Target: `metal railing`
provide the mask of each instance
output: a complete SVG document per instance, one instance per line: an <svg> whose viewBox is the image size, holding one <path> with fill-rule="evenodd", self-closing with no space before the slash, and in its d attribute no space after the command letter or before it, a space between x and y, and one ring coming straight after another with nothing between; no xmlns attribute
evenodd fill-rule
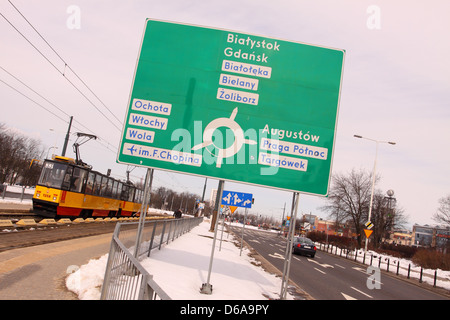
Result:
<svg viewBox="0 0 450 320"><path fill-rule="evenodd" d="M367 253L363 250L343 248L329 244L318 243L320 250L361 263L365 265L374 266L382 270L384 267L384 271L394 273L397 275L402 275L409 279L414 278L418 279L419 283L427 282L435 287L439 287L439 282L447 283L450 279L443 277L438 277L438 270L427 269L428 273L424 272L424 268L420 266L412 266L412 264L406 260L402 262L402 258L388 257L384 256L381 254L374 254L370 252Z"/></svg>
<svg viewBox="0 0 450 320"><path fill-rule="evenodd" d="M168 244L170 240L174 240L194 227L200 224L204 217L196 218L172 219L145 221L142 228L142 238L137 255L133 255L139 223L118 223L113 234L112 241L104 278L100 300L150 300L155 299L170 300L170 298L154 280L141 264L138 259L144 256L149 257L152 250L156 248L160 249L164 243Z"/></svg>

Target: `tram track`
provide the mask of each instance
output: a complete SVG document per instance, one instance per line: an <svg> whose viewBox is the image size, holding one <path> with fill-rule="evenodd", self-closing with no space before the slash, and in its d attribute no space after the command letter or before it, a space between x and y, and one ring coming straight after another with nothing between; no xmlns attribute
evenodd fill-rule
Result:
<svg viewBox="0 0 450 320"><path fill-rule="evenodd" d="M37 215L30 210L26 210L18 209L20 210L15 210L7 209L9 210L0 211L0 220L11 220L11 221L23 219L35 219L36 222L40 221L44 218Z"/></svg>
<svg viewBox="0 0 450 320"><path fill-rule="evenodd" d="M67 240L113 232L116 224L116 223L111 222L86 224L67 224L22 228L18 228L5 232L0 232L0 252L18 248L34 246L54 242Z"/></svg>
<svg viewBox="0 0 450 320"><path fill-rule="evenodd" d="M0 227L0 252L20 248L33 246L60 241L69 240L77 238L93 236L108 233L113 233L117 222L124 222L121 220L101 221L74 223L65 223L40 224L43 218L28 212L17 213L17 212L10 213L2 212L0 215L0 220L4 220L4 216L19 221L23 219L35 219L36 225L17 225L17 221L12 227ZM137 218L129 222L138 222ZM154 215L163 218L166 216Z"/></svg>

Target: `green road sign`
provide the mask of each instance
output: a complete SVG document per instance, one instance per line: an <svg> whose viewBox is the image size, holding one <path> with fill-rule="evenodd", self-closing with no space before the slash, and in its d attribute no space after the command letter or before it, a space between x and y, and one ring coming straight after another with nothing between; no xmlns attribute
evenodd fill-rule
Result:
<svg viewBox="0 0 450 320"><path fill-rule="evenodd" d="M330 178L344 58L345 51L230 31L152 20L147 20L136 68L117 161L121 163L161 169L318 195L327 196Z"/></svg>

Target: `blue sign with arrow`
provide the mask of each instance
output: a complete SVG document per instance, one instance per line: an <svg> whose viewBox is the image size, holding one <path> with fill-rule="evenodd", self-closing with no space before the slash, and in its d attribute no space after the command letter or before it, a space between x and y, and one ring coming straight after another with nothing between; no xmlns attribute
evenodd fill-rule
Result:
<svg viewBox="0 0 450 320"><path fill-rule="evenodd" d="M223 190L222 199L221 204L223 205L240 207L247 208L251 208L253 196L252 194Z"/></svg>

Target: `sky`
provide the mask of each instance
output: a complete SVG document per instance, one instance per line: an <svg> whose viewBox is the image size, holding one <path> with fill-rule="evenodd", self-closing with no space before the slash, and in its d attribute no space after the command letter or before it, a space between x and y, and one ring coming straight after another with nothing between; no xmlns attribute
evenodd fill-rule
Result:
<svg viewBox="0 0 450 320"><path fill-rule="evenodd" d="M450 170L447 159L450 154L449 106L450 98L450 43L446 40L450 24L447 17L450 7L448 1L415 2L370 0L318 1L201 1L48 1L31 2L20 0L0 2L0 98L1 122L16 132L39 140L48 154L61 152L70 116L75 117L66 155L73 157L72 145L76 138L74 131L98 135L98 140L87 142L81 146L81 158L102 173L111 167L113 176L124 179L127 166L115 162L145 21L146 18L217 28L346 50L333 160L332 173L349 173L353 168L372 171L375 158L375 142L354 138L354 134L380 141L394 141L395 145L380 143L377 159L377 173L382 177L377 187L384 192L391 189L410 224L433 224L432 215L436 212L439 198L450 194ZM290 211L292 192L227 182L224 189L254 194L255 202L251 212L281 219L286 203L286 215ZM165 186L177 190L202 194L205 178L156 170L153 187ZM319 210L327 199L310 195L300 195L299 214L310 213L326 218L328 214ZM144 180L146 169L130 167L132 180ZM218 184L217 180L207 179L206 199ZM37 34L36 29L51 47Z"/></svg>

